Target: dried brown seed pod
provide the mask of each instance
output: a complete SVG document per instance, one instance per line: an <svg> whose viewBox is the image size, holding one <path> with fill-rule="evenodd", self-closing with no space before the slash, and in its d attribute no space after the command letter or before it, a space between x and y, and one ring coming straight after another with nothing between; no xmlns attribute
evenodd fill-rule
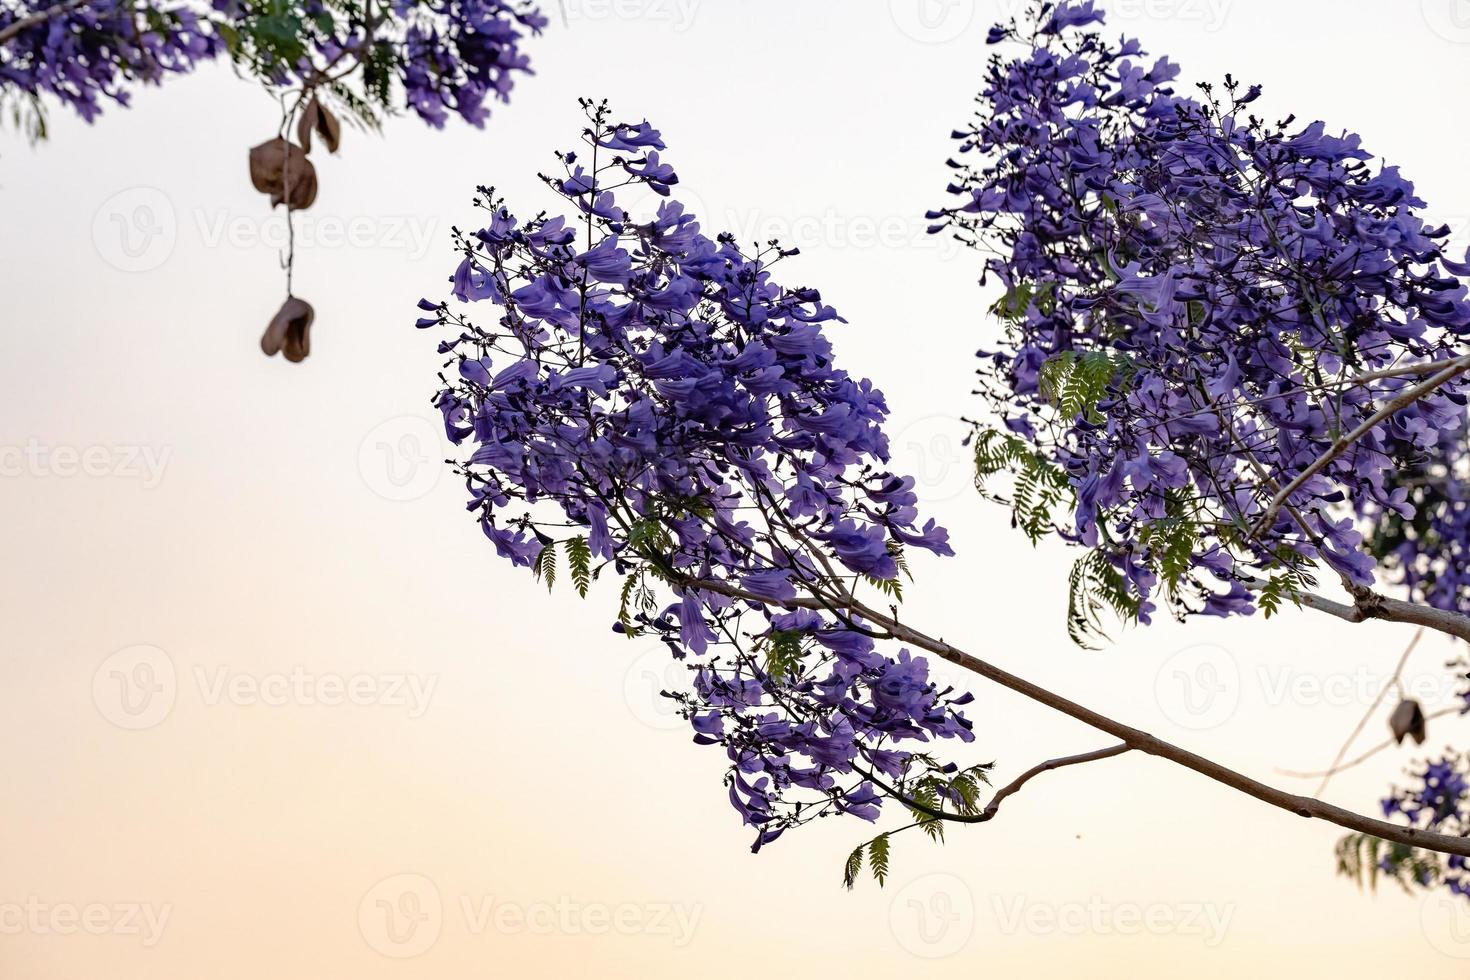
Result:
<svg viewBox="0 0 1470 980"><path fill-rule="evenodd" d="M270 195L273 207L287 200L287 192L289 184L289 209L298 210L310 207L317 195L317 180L314 167L300 146L277 137L251 149L249 155L251 181L257 190Z"/></svg>
<svg viewBox="0 0 1470 980"><path fill-rule="evenodd" d="M1397 743L1401 744L1406 736L1412 737L1417 745L1422 745L1427 737L1426 719L1421 706L1418 701L1411 699L1401 701L1390 718L1390 727Z"/></svg>
<svg viewBox="0 0 1470 980"><path fill-rule="evenodd" d="M269 323L261 339L261 348L268 357L281 351L289 362L298 363L306 358L310 351L310 329L314 319L314 310L310 304L292 295L285 302Z"/></svg>
<svg viewBox="0 0 1470 980"><path fill-rule="evenodd" d="M335 115L313 95L300 115L297 126L297 140L305 152L310 152L313 131L319 135L330 153L336 153L340 144L341 126Z"/></svg>

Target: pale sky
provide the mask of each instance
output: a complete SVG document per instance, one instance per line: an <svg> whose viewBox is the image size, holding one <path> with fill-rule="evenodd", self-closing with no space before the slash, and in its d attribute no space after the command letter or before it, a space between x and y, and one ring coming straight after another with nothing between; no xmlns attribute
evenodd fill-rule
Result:
<svg viewBox="0 0 1470 980"><path fill-rule="evenodd" d="M895 840L890 883L840 890L842 859L871 830L857 821L822 821L754 855L721 786L722 753L697 746L653 695L672 680L658 651L610 632L617 598L606 585L583 603L499 561L464 512L429 405L440 362L412 304L446 292L452 224L472 225L474 186L493 183L523 213L555 204L534 177L580 129L576 96L608 97L620 115L654 121L703 224L802 246L784 276L819 288L851 322L830 331L842 362L888 392L899 467L918 473L928 511L951 529L958 558L918 562L904 615L930 632L1126 721L1289 789L1313 789L1275 770L1322 768L1375 696L1412 633L1292 611L1273 621L1200 621L1118 631L1105 651L1077 651L1064 634L1066 549L1031 547L970 489L957 418L971 411L972 352L994 338L973 256L922 235L923 211L943 201L949 130L965 121L985 63L984 29L1011 0L574 0L530 50L537 69L483 131L392 120L383 137L348 131L338 157L317 160L322 192L300 224L296 290L318 310L311 359L298 366L261 356L257 339L284 291L276 257L281 219L248 184L246 149L275 133L274 102L218 66L143 93L90 128L56 111L53 140L32 151L8 130L0 143L0 266L6 300L0 337L0 498L5 556L0 593L0 735L11 745L0 800L0 975L10 978L377 978L814 976L1200 978L1304 972L1347 978L1462 976L1470 962L1470 914L1395 890L1366 895L1332 874L1337 828L1285 815L1162 761L1129 755L1037 779L986 826L953 828L944 848L909 834ZM1432 210L1470 241L1463 96L1470 84L1470 3L1465 0L1132 0L1112 3L1112 24L1183 64L1186 81L1236 76L1267 85L1262 111L1352 127L1417 181ZM1109 738L977 683L975 755L1006 780L1045 758L1109 745ZM1393 752L1335 780L1326 798L1366 812L1412 756ZM1442 640L1425 639L1406 676L1429 705L1449 703ZM1467 741L1466 725L1453 718L1431 727L1430 748ZM1387 735L1375 717L1362 747Z"/></svg>

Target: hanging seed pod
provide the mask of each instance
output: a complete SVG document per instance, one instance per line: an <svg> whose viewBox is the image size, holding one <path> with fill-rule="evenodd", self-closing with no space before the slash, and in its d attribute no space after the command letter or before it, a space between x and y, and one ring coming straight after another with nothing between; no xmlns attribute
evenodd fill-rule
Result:
<svg viewBox="0 0 1470 980"><path fill-rule="evenodd" d="M1390 727L1397 743L1401 744L1406 736L1414 739L1415 744L1422 745L1427 737L1426 719L1421 706L1417 700L1407 699L1400 702L1390 719Z"/></svg>
<svg viewBox="0 0 1470 980"><path fill-rule="evenodd" d="M286 200L291 211L309 208L317 195L317 181L315 169L300 146L278 137L250 149L249 157L251 180L257 190L271 196L272 208Z"/></svg>
<svg viewBox="0 0 1470 980"><path fill-rule="evenodd" d="M281 351L289 362L299 363L310 354L310 328L314 319L314 311L311 304L293 296L288 298L270 322L261 338L261 350L269 357Z"/></svg>
<svg viewBox="0 0 1470 980"><path fill-rule="evenodd" d="M340 123L332 112L313 96L299 117L297 127L297 141L306 153L310 152L313 132L319 134L329 153L336 153L340 144L341 130Z"/></svg>

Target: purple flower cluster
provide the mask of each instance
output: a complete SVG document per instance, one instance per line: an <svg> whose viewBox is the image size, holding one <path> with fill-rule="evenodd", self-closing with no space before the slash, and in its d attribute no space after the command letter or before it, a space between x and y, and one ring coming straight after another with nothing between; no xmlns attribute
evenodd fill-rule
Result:
<svg viewBox="0 0 1470 980"><path fill-rule="evenodd" d="M539 34L549 23L536 5L526 0L394 0L391 7L394 16L369 29L366 40L327 38L319 50L322 59L330 59L336 51L363 42L371 65L375 60L389 65L406 97L407 103L424 121L441 128L452 111L477 128L488 118L487 99L508 101L516 73L530 73L529 59L518 47L527 33Z"/></svg>
<svg viewBox="0 0 1470 980"><path fill-rule="evenodd" d="M1290 596L1320 560L1352 587L1371 585L1377 566L1419 600L1470 612L1470 584L1464 573L1470 518L1464 498L1466 381L1454 371L1470 327L1469 266L1442 254L1449 229L1426 224L1413 186L1396 168L1375 162L1357 136L1287 119L1269 124L1251 113L1261 89L1230 79L1187 96L1175 89L1178 65L1148 57L1136 39L1107 40L1096 28L1104 14L1092 4L1047 2L1030 22L993 28L990 42L1022 42L1018 57L991 56L977 119L960 133L952 192L961 202L929 217L987 253L986 272L1005 292L994 308L1005 334L993 350L982 351L981 384L998 422L980 445L1013 444L1043 483L1057 488L1057 520L1043 507L1027 523L1098 551L1144 622L1161 596L1175 614L1237 615ZM1409 393L1450 369L1423 398Z"/></svg>
<svg viewBox="0 0 1470 980"><path fill-rule="evenodd" d="M423 301L419 326L453 330L440 347L452 369L437 399L450 441L468 446L462 466L478 523L501 556L550 580L560 560L581 593L609 570L621 581L620 633L658 635L691 672L689 689L674 694L699 743L724 746L730 799L763 845L793 825L834 812L875 819L884 797L924 779L941 781L958 770L902 745L974 737L956 707L970 700L934 682L925 661L902 650L880 653L877 633L860 620L831 610L831 600L862 590L893 598L909 547L951 555L945 531L918 516L912 479L889 471L883 395L838 367L823 325L841 320L815 289L783 287L772 269L794 253L771 244L749 255L728 235L707 237L695 217L669 196L679 177L661 157L665 142L648 123L612 123L604 105L586 104L585 149L558 155L562 173L542 179L575 213L520 220L483 187L484 228L460 237L462 257L452 279L455 304ZM473 323L460 302L492 304L493 323ZM636 215L623 208L643 197L659 201L656 213Z"/></svg>
<svg viewBox="0 0 1470 980"><path fill-rule="evenodd" d="M397 0L379 5L331 0L313 0L291 5L255 0L219 0L148 7L108 0L96 0L39 19L0 46L0 88L35 98L49 94L93 120L105 97L126 105L130 83L160 81L165 73L189 71L200 62L227 53L234 62L274 88L322 85L350 110L366 116L379 109L395 111L399 99L432 126L441 127L452 111L478 127L488 118L487 100L507 100L517 73L529 73L529 60L519 47L526 34L538 34L548 22L530 0ZM53 0L37 0L0 9L0 31L53 8ZM347 78L360 68L359 86L349 87Z"/></svg>
<svg viewBox="0 0 1470 980"><path fill-rule="evenodd" d="M33 98L47 93L70 106L90 122L99 114L103 97L127 105L129 94L126 86L137 81L159 82L165 73L189 72L201 61L216 57L225 47L207 8L187 2L143 8L121 0L101 0L77 5L23 29L0 47L0 90L15 90ZM0 7L0 32L54 6L53 0L33 0Z"/></svg>
<svg viewBox="0 0 1470 980"><path fill-rule="evenodd" d="M1416 785L1395 790L1381 802L1385 817L1399 817L1412 826L1453 835L1470 834L1470 780L1466 774L1470 760L1457 756L1424 763L1423 768L1412 772ZM1377 858L1377 869L1410 885L1425 887L1442 885L1455 894L1470 899L1470 871L1463 856L1447 857L1397 846L1386 850Z"/></svg>

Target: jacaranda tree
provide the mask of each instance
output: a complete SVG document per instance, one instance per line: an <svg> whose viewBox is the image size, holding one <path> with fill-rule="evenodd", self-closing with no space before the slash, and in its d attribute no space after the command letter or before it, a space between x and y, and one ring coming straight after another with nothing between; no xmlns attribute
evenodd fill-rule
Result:
<svg viewBox="0 0 1470 980"><path fill-rule="evenodd" d="M280 102L281 120L276 136L250 150L250 176L255 187L292 213L312 205L319 185L310 155L313 134L334 154L341 136L339 114L363 127L377 129L383 117L410 109L427 124L441 128L453 113L478 128L487 120L489 100L507 101L517 75L531 70L520 45L526 35L540 32L547 20L531 0L350 0L219 0L143 5L127 0L43 0L0 5L0 106L36 140L46 135L46 104L54 99L92 121L108 102L126 106L135 87L191 71L204 62L227 58L239 75L251 78ZM293 245L284 258L287 299L262 338L263 351L299 361L308 356L312 307L292 294Z"/></svg>
<svg viewBox="0 0 1470 980"><path fill-rule="evenodd" d="M1021 46L1018 56L992 55L975 120L959 132L952 205L929 216L984 253L984 275L1001 289L978 370L989 418L975 433L980 485L1013 508L1015 523L1034 540L1055 535L1087 551L1070 574L1070 629L1080 642L1096 636L1107 613L1146 624L1160 606L1174 617L1273 614L1290 603L1348 620L1389 619L1470 640L1470 510L1467 506L1468 263L1444 252L1450 229L1426 222L1413 183L1366 151L1358 137L1288 117L1272 123L1254 114L1262 90L1231 78L1179 90L1177 65L1147 56L1137 40L1104 38L1102 11L1091 3L1040 4L1036 19L993 28L990 43ZM1461 836L1470 831L1466 758L1456 755L1423 764L1412 787L1384 800L1383 812L1408 826ZM1462 857L1447 861L1368 832L1344 839L1339 851L1344 871L1383 870L1407 883L1467 890ZM1405 701L1394 715L1396 735L1425 739L1421 708ZM1320 575L1338 580L1345 602L1315 592Z"/></svg>
<svg viewBox="0 0 1470 980"><path fill-rule="evenodd" d="M678 181L656 128L615 120L605 104L589 103L580 148L559 154L557 172L542 178L567 213L520 218L489 188L479 188L480 229L459 235L452 299L421 301L418 327L437 330L446 366L437 402L469 493L469 509L498 554L546 582L617 597L616 633L659 636L689 674L676 699L697 743L723 750L728 797L760 848L813 819L847 815L874 822L895 806L902 818L849 856L844 875L850 886L866 862L880 882L888 875L890 834L913 827L938 838L948 823L983 823L1038 773L1137 751L1167 760L1300 816L1320 818L1414 854L1470 855L1470 842L1449 824L1379 820L1271 787L1060 696L932 636L898 616L912 550L951 555L946 532L918 512L913 479L889 468L882 392L839 368L829 336L843 321L815 289L777 282L795 252L774 244L745 248L728 235L708 233L675 199ZM1358 591L1365 573L1341 527L1321 542L1291 534L1268 501L1255 505L1233 537L1216 521L1181 545L1195 497L1223 511L1247 506L1248 495L1169 494L1191 485L1194 441L1218 430L1198 423L1178 430L1132 422L1131 392L1166 417L1191 412L1182 372L1168 368L1210 316L1191 304L1243 306L1225 286L1212 291L1209 262L1256 227L1250 213L1202 214L1191 235L1146 234L1191 258L1168 260L1201 272L1202 283L1134 297L1157 272L1141 250L1084 243L1077 208L1132 227L1133 195L1099 189L1050 205L1067 173L1023 163L1031 154L1053 161L1090 104L1100 110L1168 97L1134 65L1136 45L1114 50L1081 29L1097 19L1091 9L1047 6L1020 61L994 63L996 111L1029 114L997 127L1024 147L1007 166L998 203L1016 212L1015 253L996 258L1011 288L1003 309L1018 331L1046 318L1066 344L1000 358L997 376L1038 418L983 441L982 462L1001 445L1022 481L1043 479L1061 520L1038 525L1104 552L1096 577L1140 616L1158 577L1168 576L1179 605L1212 603L1192 576L1210 574L1225 583L1210 610L1245 612L1253 588L1280 604L1301 600L1313 560L1337 562ZM931 681L930 658L938 658L1092 726L1114 741L1092 752L1043 762L992 793L977 751L963 710L971 695ZM1120 117L1094 154L1120 152L1146 125L1179 185L1157 188L1160 216L1215 198L1211 182L1233 183L1215 146L1237 130L1214 110L1182 104L1170 119ZM1089 434L1134 427L1122 477L1090 472L1092 455L1041 435L1051 424ZM1042 382L1069 393L1077 370L1096 373L1094 346L1114 365L1145 353L1161 362L1113 369L1081 397L1070 417L1037 393ZM1136 480L1157 488L1165 503L1129 516L1134 559L1114 560L1120 490ZM1239 259L1221 278L1267 274L1263 246L1241 242ZM1296 318L1275 367L1313 359ZM1276 509L1289 518L1320 485L1308 475ZM1026 104L1077 98L1043 127ZM1237 386L1257 367L1242 347L1229 374ZM1225 388L1203 400L1252 418ZM1289 392L1304 419L1320 409L1316 396ZM624 207L652 194L665 199L651 216ZM1277 453L1279 489L1296 482L1284 450ZM1419 385L1440 367L1382 375ZM1171 565L1158 572L1153 550L1167 543ZM1289 440L1310 439L1310 424L1293 422ZM1243 293L1284 288L1274 274ZM1077 64L1063 76L1027 65ZM1247 579L1234 554L1260 559ZM984 199L987 169L967 178ZM1098 173L1126 184L1121 163ZM1082 282L1099 265L1117 272ZM1447 279L1435 301L1457 296ZM1425 394L1416 413L1441 405ZM1248 541L1273 541L1259 556ZM1213 367L1191 352L1197 372ZM1386 487L1383 500L1407 506Z"/></svg>

